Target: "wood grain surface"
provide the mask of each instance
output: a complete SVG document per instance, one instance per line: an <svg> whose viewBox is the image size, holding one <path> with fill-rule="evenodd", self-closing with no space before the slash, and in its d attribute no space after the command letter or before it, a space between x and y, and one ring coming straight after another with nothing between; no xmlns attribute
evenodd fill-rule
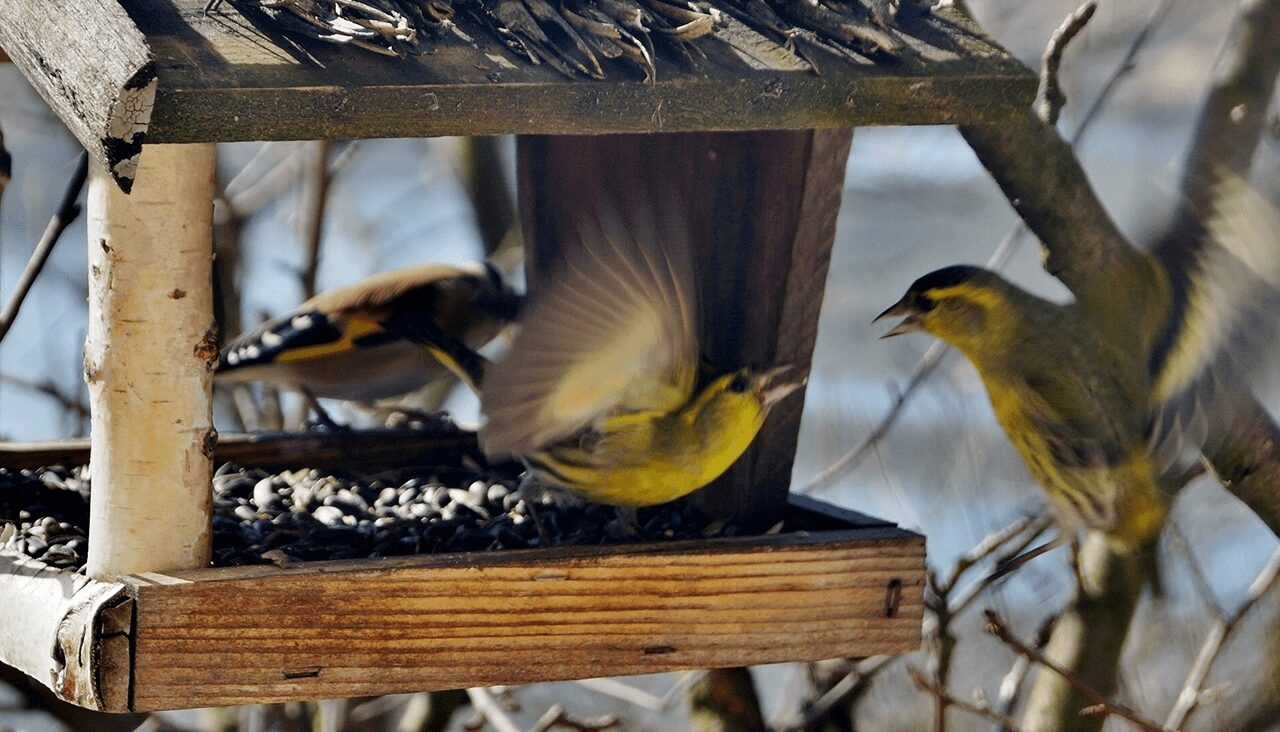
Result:
<svg viewBox="0 0 1280 732"><path fill-rule="evenodd" d="M578 548L305 564L296 568L250 567L138 576L127 579L137 603L132 710L143 710L352 696L630 674L902 652L919 646L924 539L889 527L812 534L600 548Z"/></svg>
<svg viewBox="0 0 1280 732"><path fill-rule="evenodd" d="M34 87L94 159L126 192L130 189L136 170L143 137L149 123L155 92L156 68L144 37L115 0L14 0L0 4L0 45Z"/></svg>
<svg viewBox="0 0 1280 732"><path fill-rule="evenodd" d="M644 83L639 73L610 61L605 81L567 79L545 65L535 66L515 55L465 12L455 18L469 42L451 34L429 43L430 54L401 60L278 35L257 18L245 18L229 3L207 17L200 12L205 0L122 0L154 51L161 82L148 140L172 142L274 139L353 138L468 134L557 133L839 127L869 124L927 124L993 121L1024 110L1032 101L1037 80L1032 73L979 33L971 21L950 9L930 18L908 22L906 35L917 56L887 66L816 53L822 73L748 68L727 44L711 38L698 42L709 57L693 68L659 59L657 83Z"/></svg>

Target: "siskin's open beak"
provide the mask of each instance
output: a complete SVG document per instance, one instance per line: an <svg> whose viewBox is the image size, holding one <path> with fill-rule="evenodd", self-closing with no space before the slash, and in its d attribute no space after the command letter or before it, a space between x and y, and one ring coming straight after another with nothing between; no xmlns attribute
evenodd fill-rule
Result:
<svg viewBox="0 0 1280 732"><path fill-rule="evenodd" d="M877 322L884 318L902 316L903 320L880 338L883 339L904 334L925 331L920 321L922 313L915 307L909 294L878 315L872 322Z"/></svg>
<svg viewBox="0 0 1280 732"><path fill-rule="evenodd" d="M770 407L804 386L807 382L807 375L802 375L793 365L787 364L774 367L754 377L752 384L752 392L765 408Z"/></svg>

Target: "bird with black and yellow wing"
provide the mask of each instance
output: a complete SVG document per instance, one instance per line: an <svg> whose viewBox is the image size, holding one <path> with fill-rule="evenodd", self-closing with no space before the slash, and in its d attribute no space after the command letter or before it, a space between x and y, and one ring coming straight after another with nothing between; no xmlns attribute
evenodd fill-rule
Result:
<svg viewBox="0 0 1280 732"><path fill-rule="evenodd" d="M881 317L903 317L886 336L925 331L958 348L974 364L988 392L997 419L1047 497L1063 530L1097 529L1124 549L1154 541L1164 523L1171 494L1184 483L1192 460L1205 448L1215 422L1228 417L1238 397L1248 389L1245 364L1270 346L1280 283L1280 213L1244 181L1223 172L1209 206L1194 224L1169 233L1151 252L1132 251L1110 264L1090 288L1077 288L1075 301L1063 305L1035 296L988 270L969 266L951 266L921 277Z"/></svg>
<svg viewBox="0 0 1280 732"><path fill-rule="evenodd" d="M258 381L320 397L361 401L371 401L396 397L453 374L477 389L483 377L485 359L476 352L490 341L516 316L521 300L496 268L487 262L458 265L426 264L378 274L348 286L320 293L292 311L230 341L223 350L214 378L227 383Z"/></svg>
<svg viewBox="0 0 1280 732"><path fill-rule="evenodd" d="M751 444L774 404L803 385L788 366L702 374L698 339L700 310L690 244L677 215L659 216L637 196L626 205L600 207L577 223L576 237L561 243L562 265L546 274L534 291L509 355L491 368L480 402L485 420L479 434L481 448L491 456L514 456L524 461L535 484L566 490L590 501L622 507L654 505L677 499L711 482L733 464Z"/></svg>

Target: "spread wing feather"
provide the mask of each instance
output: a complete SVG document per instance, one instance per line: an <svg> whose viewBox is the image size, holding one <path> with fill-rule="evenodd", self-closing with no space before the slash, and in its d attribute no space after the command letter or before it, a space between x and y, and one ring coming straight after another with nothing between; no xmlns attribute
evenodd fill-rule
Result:
<svg viewBox="0 0 1280 732"><path fill-rule="evenodd" d="M1238 175L1218 171L1218 181L1198 223L1164 237L1153 253L1167 274L1172 290L1171 316L1148 364L1153 384L1151 441L1157 465L1167 473L1178 475L1203 451L1211 448L1207 441L1218 431L1210 427L1231 418L1249 388L1249 379L1272 360L1269 356L1274 353L1280 304L1280 210Z"/></svg>
<svg viewBox="0 0 1280 732"><path fill-rule="evenodd" d="M1280 300L1280 211L1239 176L1223 173L1198 227L1169 234L1153 252L1167 272L1172 287L1173 313L1152 356L1153 400L1157 405L1173 399L1191 388L1227 356L1238 362L1255 347L1269 348L1273 331L1274 307Z"/></svg>
<svg viewBox="0 0 1280 732"><path fill-rule="evenodd" d="M592 215L576 222L575 236L562 244L563 266L551 273L531 296L521 330L506 358L492 367L486 377L481 409L487 420L479 433L482 447L492 455L522 455L554 443L617 414L651 411L676 411L692 395L698 362L696 304L691 252L678 209L666 209L671 215L660 218L658 211L638 196L627 206L599 206Z"/></svg>

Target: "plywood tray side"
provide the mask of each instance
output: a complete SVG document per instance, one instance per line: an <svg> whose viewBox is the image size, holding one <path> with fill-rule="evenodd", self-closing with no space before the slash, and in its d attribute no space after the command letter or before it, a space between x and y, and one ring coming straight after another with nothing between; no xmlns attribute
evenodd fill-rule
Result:
<svg viewBox="0 0 1280 732"><path fill-rule="evenodd" d="M136 604L132 704L133 711L382 694L494 684L508 684L901 652L919 646L924 568L924 538L886 525L802 534L606 547L586 547L299 564L293 567L242 567L125 578Z"/></svg>

